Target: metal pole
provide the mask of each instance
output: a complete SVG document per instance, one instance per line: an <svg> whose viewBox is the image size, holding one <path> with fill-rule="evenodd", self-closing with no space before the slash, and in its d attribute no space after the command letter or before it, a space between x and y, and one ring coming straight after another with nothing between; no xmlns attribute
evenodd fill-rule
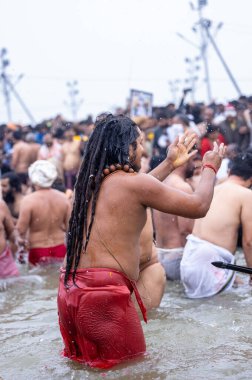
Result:
<svg viewBox="0 0 252 380"><path fill-rule="evenodd" d="M242 95L242 93L237 83L230 70L221 53L219 49L209 31L208 27L207 22L203 22L207 35L215 50L225 69L228 75L236 90L238 94L238 95Z"/></svg>
<svg viewBox="0 0 252 380"><path fill-rule="evenodd" d="M67 85L69 89L69 92L68 92L70 100L69 105L72 115L73 121L77 121L77 117L78 109L81 103L81 101L79 102L78 103L76 97L79 92L77 88L78 82L75 80L71 82L67 82Z"/></svg>
<svg viewBox="0 0 252 380"><path fill-rule="evenodd" d="M27 115L32 123L33 125L34 123L35 126L36 122L33 116L29 110L20 96L6 75L3 72L2 76L5 81L16 98Z"/></svg>
<svg viewBox="0 0 252 380"><path fill-rule="evenodd" d="M1 59L1 75L3 86L3 93L4 95L6 108L7 116L9 122L12 121L11 111L10 102L10 97L7 85L5 78L5 69L9 64L9 60L5 59L6 53L7 55L7 50L5 49L1 49L0 55Z"/></svg>
<svg viewBox="0 0 252 380"><path fill-rule="evenodd" d="M211 102L212 98L211 94L211 90L209 76L209 71L207 55L207 44L204 28L202 24L202 5L199 0L198 13L199 11L199 22L201 38L201 43L200 50L202 59L204 64L205 78L206 87L207 93L207 98L209 103Z"/></svg>
<svg viewBox="0 0 252 380"><path fill-rule="evenodd" d="M4 76L3 72L1 75L1 76L3 84L3 91L5 100L6 110L7 114L8 122L11 122L12 120L11 111L10 102L10 98L8 89Z"/></svg>

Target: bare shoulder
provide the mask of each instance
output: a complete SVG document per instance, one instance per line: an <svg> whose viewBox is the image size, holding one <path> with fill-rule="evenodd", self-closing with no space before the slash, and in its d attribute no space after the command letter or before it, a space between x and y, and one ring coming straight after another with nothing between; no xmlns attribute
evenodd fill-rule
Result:
<svg viewBox="0 0 252 380"><path fill-rule="evenodd" d="M22 142L17 142L19 143L14 144L13 148L13 152L17 152L21 150L19 149L22 149Z"/></svg>
<svg viewBox="0 0 252 380"><path fill-rule="evenodd" d="M3 200L0 200L0 208L1 212L6 212L6 211L8 208L6 204Z"/></svg>
<svg viewBox="0 0 252 380"><path fill-rule="evenodd" d="M66 194L58 190L54 189L50 189L50 195L54 198L52 199L57 199L61 201L66 203L67 205L69 202L69 200Z"/></svg>
<svg viewBox="0 0 252 380"><path fill-rule="evenodd" d="M160 184L161 184L161 182L151 175L144 173L135 173L130 176L129 175L130 183L131 183L136 186L142 185L142 189L143 187L144 186L154 186Z"/></svg>
<svg viewBox="0 0 252 380"><path fill-rule="evenodd" d="M251 189L240 186L241 188L239 194L241 195L245 202L250 202L251 205L252 201L252 191Z"/></svg>
<svg viewBox="0 0 252 380"><path fill-rule="evenodd" d="M162 186L161 182L152 176L144 173L126 173L121 170L118 174L112 175L108 178L107 176L103 182L103 186L108 188L110 192L112 188L117 194L117 189L121 189L120 190L119 196L124 190L131 191L132 196L137 196L145 191L155 189L155 185L156 187Z"/></svg>
<svg viewBox="0 0 252 380"><path fill-rule="evenodd" d="M154 197L161 194L161 193L169 191L171 187L169 186L165 186L165 184L156 178L151 175L144 173L138 173L136 174L132 174L132 176L129 176L128 185L129 183L129 189L132 190L132 195L134 194L141 200L146 197L149 199L149 198Z"/></svg>
<svg viewBox="0 0 252 380"><path fill-rule="evenodd" d="M36 203L37 195L36 197L36 192L34 192L29 194L28 194L23 197L21 201L21 205L22 207L27 206L34 203L35 201Z"/></svg>
<svg viewBox="0 0 252 380"><path fill-rule="evenodd" d="M223 200L227 197L234 200L241 206L244 207L248 206L250 208L252 205L252 190L238 184L230 183L229 184L228 181L221 184L215 186L215 193L220 195L218 196L224 199Z"/></svg>

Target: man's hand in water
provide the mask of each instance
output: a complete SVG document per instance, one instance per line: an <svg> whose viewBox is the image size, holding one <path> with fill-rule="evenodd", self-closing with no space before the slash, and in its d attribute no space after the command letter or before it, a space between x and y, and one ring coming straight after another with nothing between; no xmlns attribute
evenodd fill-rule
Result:
<svg viewBox="0 0 252 380"><path fill-rule="evenodd" d="M225 154L226 148L226 146L222 143L218 146L219 145L215 142L214 141L214 146L212 151L207 151L203 157L202 163L202 167L205 167L203 166L208 164L212 165L214 167L216 172L217 172L220 167L222 160Z"/></svg>
<svg viewBox="0 0 252 380"><path fill-rule="evenodd" d="M181 135L182 136L176 138L173 143L169 145L167 153L167 157L166 160L170 161L174 168L175 169L180 166L187 162L187 161L197 153L197 149L192 150L192 149L195 145L197 141L197 137L195 133L192 133L188 131Z"/></svg>
<svg viewBox="0 0 252 380"><path fill-rule="evenodd" d="M16 242L16 243L18 246L20 250L21 248L25 250L26 252L29 248L28 240L24 238L23 238L20 236L18 236Z"/></svg>

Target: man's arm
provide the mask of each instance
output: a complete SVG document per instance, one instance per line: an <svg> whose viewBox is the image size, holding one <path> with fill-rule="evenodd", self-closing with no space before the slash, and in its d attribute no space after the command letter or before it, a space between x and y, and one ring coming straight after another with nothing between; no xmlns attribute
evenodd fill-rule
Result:
<svg viewBox="0 0 252 380"><path fill-rule="evenodd" d="M211 204L216 177L215 175L221 164L221 163L225 149L223 143L219 147L215 142L213 151L207 152L203 159L203 169L200 181L192 195L165 185L151 176L144 174L139 174L136 178L136 187L131 191L134 191L138 197L140 202L144 206L150 207L166 213L173 214L184 217L193 218L200 218L205 216Z"/></svg>
<svg viewBox="0 0 252 380"><path fill-rule="evenodd" d="M17 243L17 232L14 225L12 216L5 202L1 201L0 205L1 212L3 213L4 217L4 218L3 222L6 234L7 239L11 241L12 243L16 245Z"/></svg>
<svg viewBox="0 0 252 380"><path fill-rule="evenodd" d="M151 176L144 174L138 174L137 186L132 190L137 194L140 203L144 206L150 207L159 211L166 213L189 218L200 218L205 216L210 206L212 199L215 180L215 172L207 168L203 172L199 183L193 194L189 194L166 185Z"/></svg>
<svg viewBox="0 0 252 380"><path fill-rule="evenodd" d="M21 201L19 217L17 223L16 227L21 239L20 240L20 244L22 245L26 245L26 235L28 231L30 224L32 213L32 206L29 199L26 198L30 196L27 196Z"/></svg>

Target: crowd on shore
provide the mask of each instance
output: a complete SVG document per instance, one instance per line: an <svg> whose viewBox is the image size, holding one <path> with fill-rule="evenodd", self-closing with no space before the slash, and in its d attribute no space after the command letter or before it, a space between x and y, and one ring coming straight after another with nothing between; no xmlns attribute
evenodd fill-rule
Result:
<svg viewBox="0 0 252 380"><path fill-rule="evenodd" d="M103 114L95 121L90 117L79 122L70 122L59 116L35 126L11 123L0 125L1 216L0 223L0 278L19 276L16 260L22 263L27 252L29 265L44 265L57 261L67 270L66 279L73 264L76 271L79 261L85 260L84 267L96 267L95 262L104 258L81 259L78 255L73 262L70 253L87 249L93 222L88 226L84 221L98 213L94 226L96 239L110 256L104 253L106 267L124 272L128 265L122 254L123 267L101 237L99 229L103 227L102 215L95 205L97 198L94 191L100 192L101 186L91 169L93 164L89 151L98 155L99 145L92 142L93 132L100 128L109 129L114 124L119 131L127 127L135 130L135 141L128 143L128 158L122 162L109 162L103 168L104 188L112 186L110 191L118 191L107 178L112 174L120 171L121 178L128 173L134 174L138 171L142 174L147 174L162 182L161 192L172 201L165 207L161 200L144 198L145 181L142 175L143 191L141 195L147 211L147 217L140 235L140 252L136 271L128 278L135 278L136 285L134 302L139 306L146 320L145 309L150 309L159 305L163 296L166 280L182 280L187 296L191 298L208 297L231 288L235 280L234 274L211 266L212 261L222 260L233 264L239 236L241 240L247 266L252 266L252 219L250 211L252 202L252 97L241 96L238 100L231 101L227 104L185 104L183 97L178 108L172 103L164 107L154 107L152 117L138 116L130 119L130 110L118 110L118 115ZM61 332L69 355L72 347L67 347L68 342L61 324ZM146 181L147 188L158 190L158 184ZM141 148L141 165L135 164L139 154ZM86 243L77 240L78 235L86 238ZM81 181L86 184L84 196L82 193ZM85 173L89 161L91 174ZM111 139L121 139L111 132ZM68 247L68 256L63 263ZM92 203L89 209L85 203ZM119 204L122 210L126 205ZM140 224L144 221L136 218ZM79 183L75 189L77 178Z"/></svg>

